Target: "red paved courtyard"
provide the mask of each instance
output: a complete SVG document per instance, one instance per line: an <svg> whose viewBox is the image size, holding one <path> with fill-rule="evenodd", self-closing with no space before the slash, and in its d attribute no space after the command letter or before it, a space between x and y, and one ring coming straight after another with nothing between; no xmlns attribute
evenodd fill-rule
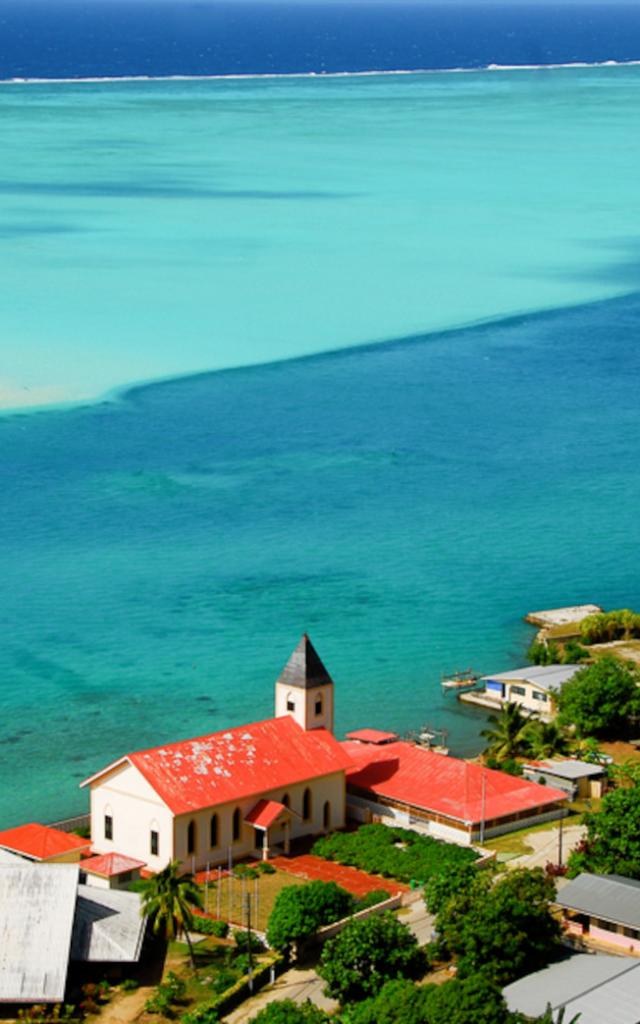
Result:
<svg viewBox="0 0 640 1024"><path fill-rule="evenodd" d="M372 891L385 890L392 895L408 891L409 887L397 881L370 875L358 869L332 862L311 854L270 857L270 863L280 870L294 876L307 880L333 881L356 897L362 897Z"/></svg>

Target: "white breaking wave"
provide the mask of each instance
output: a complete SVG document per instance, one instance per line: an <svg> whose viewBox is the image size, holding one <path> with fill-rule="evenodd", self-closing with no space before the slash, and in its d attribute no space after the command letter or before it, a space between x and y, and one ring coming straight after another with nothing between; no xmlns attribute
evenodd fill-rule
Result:
<svg viewBox="0 0 640 1024"><path fill-rule="evenodd" d="M391 70L373 69L364 71L239 73L198 75L180 74L154 76L146 75L100 76L53 78L37 77L15 77L0 80L1 85L97 84L131 82L214 81L235 80L343 78L390 76L415 76L449 74L477 74L501 72L538 71L569 69L595 69L640 66L640 59L624 61L609 60L594 62L580 62L506 65L496 64L474 67L458 67L435 69L395 69Z"/></svg>

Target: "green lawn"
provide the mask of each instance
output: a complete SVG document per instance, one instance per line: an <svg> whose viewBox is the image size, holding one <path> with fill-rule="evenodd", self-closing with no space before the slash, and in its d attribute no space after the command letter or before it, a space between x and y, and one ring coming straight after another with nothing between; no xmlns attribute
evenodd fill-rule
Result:
<svg viewBox="0 0 640 1024"><path fill-rule="evenodd" d="M267 922L277 896L282 889L293 884L304 884L304 880L276 870L274 874L259 874L259 878L243 880L233 877L223 877L218 891L218 884L210 884L207 892L206 911L219 919L231 922L231 927L246 924L246 914L247 896L251 897L251 922L253 927L262 932L266 930Z"/></svg>
<svg viewBox="0 0 640 1024"><path fill-rule="evenodd" d="M527 837L535 833L549 831L558 827L558 821L556 820L506 834L506 835L485 841L484 847L489 850L495 851L499 854L509 854L513 856L519 856L534 852L527 842ZM563 827L581 824L582 810L572 813L563 819ZM595 804L596 800L591 802Z"/></svg>

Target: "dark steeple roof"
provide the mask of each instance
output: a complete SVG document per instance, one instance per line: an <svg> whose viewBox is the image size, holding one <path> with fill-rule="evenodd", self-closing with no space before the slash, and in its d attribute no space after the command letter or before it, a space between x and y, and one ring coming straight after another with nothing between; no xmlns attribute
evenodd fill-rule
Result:
<svg viewBox="0 0 640 1024"><path fill-rule="evenodd" d="M288 686L306 689L312 689L320 685L333 684L330 676L306 633L305 633L293 652L277 681Z"/></svg>

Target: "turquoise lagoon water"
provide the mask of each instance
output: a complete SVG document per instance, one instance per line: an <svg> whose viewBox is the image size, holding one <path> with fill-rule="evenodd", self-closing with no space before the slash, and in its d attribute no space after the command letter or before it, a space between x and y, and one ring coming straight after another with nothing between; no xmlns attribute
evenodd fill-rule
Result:
<svg viewBox="0 0 640 1024"><path fill-rule="evenodd" d="M308 630L336 680L338 731L365 724L406 730L428 722L448 728L456 752L473 753L484 718L440 693L439 672L468 664L487 672L519 663L532 633L520 618L530 608L582 601L640 605L637 511L640 501L638 225L636 108L640 70L612 69L318 80L9 87L0 91L5 118L16 124L2 178L2 377L67 397L95 394L116 382L355 345L351 350L205 374L127 390L111 400L65 409L7 415L0 420L0 618L0 826L29 818L52 819L84 808L77 781L122 751L269 715L273 682L303 628ZM486 317L491 321L460 330L459 323Z"/></svg>

